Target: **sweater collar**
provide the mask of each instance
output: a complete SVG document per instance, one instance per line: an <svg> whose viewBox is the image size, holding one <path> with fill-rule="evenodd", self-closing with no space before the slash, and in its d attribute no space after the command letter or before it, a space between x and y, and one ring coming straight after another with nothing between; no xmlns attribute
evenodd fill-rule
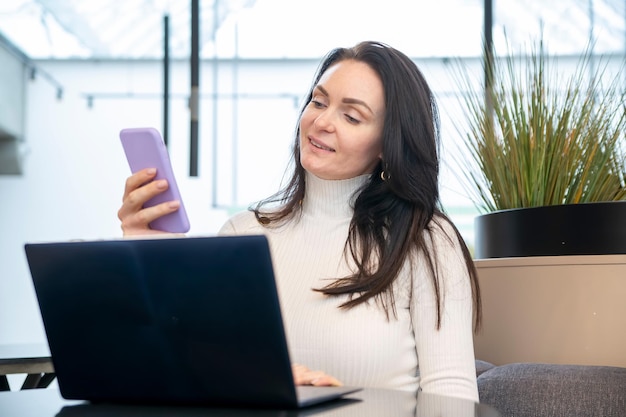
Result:
<svg viewBox="0 0 626 417"><path fill-rule="evenodd" d="M306 180L306 188L305 197L303 201L303 213L307 215L317 215L333 217L352 217L353 213L353 205L356 198L355 192L361 188L369 179L372 174L365 174L353 178L342 180L324 180L306 171L305 182Z"/></svg>

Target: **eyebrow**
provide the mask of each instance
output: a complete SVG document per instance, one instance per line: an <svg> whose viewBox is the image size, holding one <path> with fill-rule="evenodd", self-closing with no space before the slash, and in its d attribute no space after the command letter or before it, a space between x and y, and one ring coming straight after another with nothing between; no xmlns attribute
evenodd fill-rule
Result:
<svg viewBox="0 0 626 417"><path fill-rule="evenodd" d="M374 114L373 110L363 101L355 98L348 98L350 97L342 99L343 103L360 105L361 106L365 107L370 113ZM317 84L316 89L320 90L325 96L329 96L328 91L323 87Z"/></svg>

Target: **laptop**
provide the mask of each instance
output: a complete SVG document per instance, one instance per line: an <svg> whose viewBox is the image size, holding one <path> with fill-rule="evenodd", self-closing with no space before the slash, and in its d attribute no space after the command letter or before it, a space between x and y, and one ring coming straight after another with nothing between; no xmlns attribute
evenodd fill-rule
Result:
<svg viewBox="0 0 626 417"><path fill-rule="evenodd" d="M224 236L26 243L25 250L61 394L64 398L97 402L205 405L284 408L299 408L335 399L360 390L360 387L331 387L295 386L267 238L261 235L249 236Z"/></svg>

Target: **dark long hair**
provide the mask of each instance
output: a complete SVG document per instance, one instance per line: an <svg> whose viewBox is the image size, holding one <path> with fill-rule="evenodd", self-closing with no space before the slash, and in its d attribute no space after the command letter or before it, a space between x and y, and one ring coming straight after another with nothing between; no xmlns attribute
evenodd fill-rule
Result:
<svg viewBox="0 0 626 417"><path fill-rule="evenodd" d="M349 299L340 306L350 308L374 299L382 305L387 315L396 313L392 285L406 261L414 253L422 253L433 278L432 283L437 299L437 328L440 328L443 306L442 283L435 260L435 248L426 244L426 235L435 233L435 227L444 233L443 222L448 223L456 236L446 236L451 242L458 241L462 249L470 279L474 306L474 328L479 329L481 318L479 289L476 270L468 249L458 230L444 213L440 205L438 184L439 166L439 117L433 94L420 71L412 60L402 53L384 44L373 42L363 42L351 48L338 48L330 52L320 65L300 115L311 100L314 87L328 68L341 61L354 60L366 63L380 76L385 94L385 117L382 135L382 159L356 198L346 246L357 267L356 273L346 277L340 277L327 286L317 290L329 295L349 294ZM305 194L305 171L300 162L300 130L298 121L292 155L293 172L289 181L279 192L257 204L253 209L258 221L268 227L290 220L296 220L301 212L301 202ZM267 209L270 203L281 203L277 209Z"/></svg>

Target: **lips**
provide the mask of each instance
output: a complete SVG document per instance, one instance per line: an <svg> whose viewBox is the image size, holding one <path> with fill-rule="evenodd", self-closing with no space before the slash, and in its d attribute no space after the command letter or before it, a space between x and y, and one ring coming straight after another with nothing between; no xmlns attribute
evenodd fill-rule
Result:
<svg viewBox="0 0 626 417"><path fill-rule="evenodd" d="M335 152L335 149L329 147L319 142L318 142L311 138L309 138L309 142L315 147L319 149L331 152Z"/></svg>

